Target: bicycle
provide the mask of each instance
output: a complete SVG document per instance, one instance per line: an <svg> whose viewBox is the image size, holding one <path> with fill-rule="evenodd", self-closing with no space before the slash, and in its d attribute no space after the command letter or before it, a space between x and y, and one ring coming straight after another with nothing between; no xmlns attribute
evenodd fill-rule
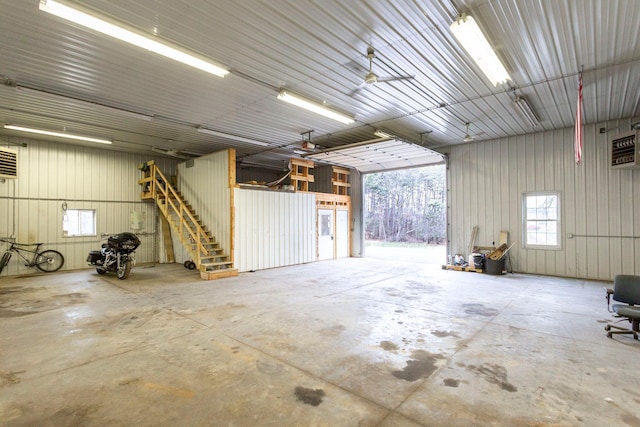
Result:
<svg viewBox="0 0 640 427"><path fill-rule="evenodd" d="M30 267L35 267L44 272L54 272L59 270L64 264L64 257L59 251L51 250L38 251L43 244L44 243L37 243L29 244L13 242L12 241L0 239L0 242L9 243L10 247L5 252L0 261L0 273L1 273L10 260L14 251L26 262L25 266ZM33 255L31 259L24 255L24 253L32 253ZM34 250L28 249L27 246L35 246Z"/></svg>

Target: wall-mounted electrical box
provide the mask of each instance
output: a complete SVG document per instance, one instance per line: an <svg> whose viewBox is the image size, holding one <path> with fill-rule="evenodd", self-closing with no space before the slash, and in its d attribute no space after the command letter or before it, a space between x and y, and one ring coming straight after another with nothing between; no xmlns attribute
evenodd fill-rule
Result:
<svg viewBox="0 0 640 427"><path fill-rule="evenodd" d="M17 179L17 151L6 148L0 148L0 179Z"/></svg>
<svg viewBox="0 0 640 427"><path fill-rule="evenodd" d="M611 168L640 168L640 131L633 131L617 135L611 138L610 145L610 150Z"/></svg>

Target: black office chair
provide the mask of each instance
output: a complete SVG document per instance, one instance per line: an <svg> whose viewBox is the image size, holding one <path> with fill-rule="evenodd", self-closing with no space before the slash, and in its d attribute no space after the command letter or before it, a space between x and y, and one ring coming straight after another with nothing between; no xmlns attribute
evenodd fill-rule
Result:
<svg viewBox="0 0 640 427"><path fill-rule="evenodd" d="M616 323L626 320L632 324L631 329L619 326L615 324L608 324L605 328L608 338L612 338L614 334L632 334L637 341L640 333L640 276L628 275L615 275L613 288L606 289L607 293L608 312L616 313L616 317L623 318ZM624 304L610 304L611 299ZM612 328L617 330L611 330Z"/></svg>

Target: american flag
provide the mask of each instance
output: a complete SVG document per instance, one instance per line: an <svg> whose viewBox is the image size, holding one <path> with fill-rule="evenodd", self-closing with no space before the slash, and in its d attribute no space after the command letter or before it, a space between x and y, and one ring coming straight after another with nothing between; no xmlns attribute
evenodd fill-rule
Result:
<svg viewBox="0 0 640 427"><path fill-rule="evenodd" d="M576 111L575 128L575 138L574 142L575 154L575 160L576 164L580 164L582 159L583 138L582 125L582 91L583 87L582 80L582 71L579 75L579 83L577 105Z"/></svg>

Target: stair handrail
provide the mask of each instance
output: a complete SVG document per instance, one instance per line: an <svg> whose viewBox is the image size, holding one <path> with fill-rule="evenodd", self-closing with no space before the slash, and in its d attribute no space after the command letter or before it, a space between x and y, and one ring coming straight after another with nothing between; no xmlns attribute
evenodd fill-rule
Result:
<svg viewBox="0 0 640 427"><path fill-rule="evenodd" d="M195 254L197 259L195 260L198 265L201 263L201 254L207 255L208 251L202 243L201 237L207 240L209 239L204 230L186 207L185 203L173 187L159 168L154 164L151 165L151 174L153 187L152 192L159 207L163 210L163 206L160 203L156 188L164 195L165 201L165 214L168 214L168 209L169 205L178 214L180 221L179 234L183 235L183 226L186 222L183 220L184 216L188 217L191 221L196 230L194 231L187 223L186 231L195 243L196 247ZM177 207L169 196L169 192L179 203Z"/></svg>

